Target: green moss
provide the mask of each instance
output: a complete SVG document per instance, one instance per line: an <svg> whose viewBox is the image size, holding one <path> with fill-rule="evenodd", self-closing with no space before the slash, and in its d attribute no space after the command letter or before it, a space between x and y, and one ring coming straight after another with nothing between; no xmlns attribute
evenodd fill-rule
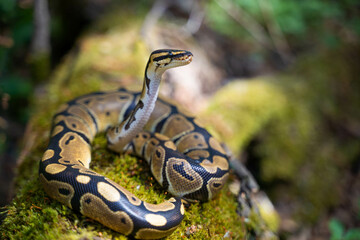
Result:
<svg viewBox="0 0 360 240"><path fill-rule="evenodd" d="M286 103L286 99L270 78L264 79L255 79L248 81L238 81L230 83L219 91L214 97L212 103L204 114L207 120L206 125L207 127L216 129L214 134L218 133L220 138L229 145L236 155L252 138L269 120L269 118L280 113Z"/></svg>
<svg viewBox="0 0 360 240"><path fill-rule="evenodd" d="M226 233L235 239L241 239L245 236L246 232L245 230L247 225L244 222L236 212L236 204L234 201L234 197L230 194L227 186L226 185L218 197L211 201L206 203L198 203L190 205L186 211L190 214L186 214L179 230L177 230L180 234L175 234L169 237L169 239L177 239L181 236L186 236L195 239L222 239Z"/></svg>

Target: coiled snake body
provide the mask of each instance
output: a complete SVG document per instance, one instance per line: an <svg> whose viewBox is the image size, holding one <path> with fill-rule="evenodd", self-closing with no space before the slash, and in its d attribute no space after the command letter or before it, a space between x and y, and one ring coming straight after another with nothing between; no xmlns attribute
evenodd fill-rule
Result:
<svg viewBox="0 0 360 240"><path fill-rule="evenodd" d="M157 99L159 86L162 74L167 69L188 64L192 59L192 54L186 51L178 50L158 50L151 53L145 72L145 77L142 92L138 93L128 91L124 89L108 92L99 92L86 95L73 100L61 106L54 118L49 144L40 163L39 174L40 181L49 196L116 231L139 238L159 238L171 234L183 219L184 209L181 199L206 201L212 198L222 187L227 180L229 165L224 149L207 131L198 124L196 119L185 114L177 107L162 99ZM156 205L142 201L124 188L111 180L89 169L91 158L91 143L96 133L107 130L108 147L113 151L130 153L145 159L150 165L151 170L157 181L175 197Z"/></svg>

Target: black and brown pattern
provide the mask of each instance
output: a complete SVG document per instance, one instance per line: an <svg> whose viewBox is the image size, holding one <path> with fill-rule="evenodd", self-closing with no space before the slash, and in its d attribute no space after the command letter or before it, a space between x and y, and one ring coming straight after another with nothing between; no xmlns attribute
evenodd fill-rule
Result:
<svg viewBox="0 0 360 240"><path fill-rule="evenodd" d="M142 92L136 93L121 89L117 91L92 93L73 100L61 106L55 115L49 144L40 162L39 175L40 181L48 195L69 207L89 217L118 232L138 238L160 238L171 234L182 221L184 213L184 207L179 196L191 200L197 200L206 201L211 199L225 183L228 175L228 162L221 145L204 129L196 124L196 120L180 110L172 104L164 100L156 100L158 88L162 73L167 69L191 63L192 56L190 52L179 50L157 50L152 53L146 66L144 83ZM108 148L118 152L131 153L146 159L156 180L177 198L172 198L165 202L157 205L144 202L120 185L89 169L91 158L91 143L96 133L107 130ZM149 131L143 133L144 124Z"/></svg>

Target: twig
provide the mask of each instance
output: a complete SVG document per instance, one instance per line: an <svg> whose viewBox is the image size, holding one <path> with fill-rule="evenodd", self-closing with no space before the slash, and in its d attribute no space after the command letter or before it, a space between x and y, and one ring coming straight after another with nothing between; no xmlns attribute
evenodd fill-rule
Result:
<svg viewBox="0 0 360 240"><path fill-rule="evenodd" d="M35 25L33 38L32 43L32 53L35 54L41 54L45 53L46 54L50 53L50 30L49 25L50 21L50 17L47 0L35 0L34 3L34 25Z"/></svg>
<svg viewBox="0 0 360 240"><path fill-rule="evenodd" d="M262 26L250 15L248 13L237 6L236 6L230 1L219 0L215 0L215 4L216 3L230 16L244 28L251 36L263 46L269 50L273 50L274 48L272 43Z"/></svg>
<svg viewBox="0 0 360 240"><path fill-rule="evenodd" d="M205 14L205 12L203 6L201 6L203 2L204 1L198 0L197 1L193 1L192 8L190 12L190 15L185 27L189 33L190 32L191 34L195 34L200 28L204 18Z"/></svg>
<svg viewBox="0 0 360 240"><path fill-rule="evenodd" d="M273 42L275 48L284 62L290 62L293 58L290 47L282 31L281 31L280 27L274 18L273 14L273 10L269 1L267 0L258 0L260 9L264 18L265 22L266 25L269 32L269 35Z"/></svg>
<svg viewBox="0 0 360 240"><path fill-rule="evenodd" d="M142 27L141 30L141 35L145 38L143 39L147 39L147 33L151 32L150 31L156 24L159 19L164 13L167 9L171 3L167 0L156 0L154 4L149 12L146 16Z"/></svg>

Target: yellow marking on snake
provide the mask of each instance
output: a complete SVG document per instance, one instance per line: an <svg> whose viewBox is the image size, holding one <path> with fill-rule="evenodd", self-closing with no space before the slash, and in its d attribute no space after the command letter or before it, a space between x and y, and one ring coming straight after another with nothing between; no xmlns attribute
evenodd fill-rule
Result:
<svg viewBox="0 0 360 240"><path fill-rule="evenodd" d="M180 210L181 215L184 215L185 211L184 205L182 203Z"/></svg>
<svg viewBox="0 0 360 240"><path fill-rule="evenodd" d="M118 211L114 212L98 197L90 193L86 193L81 197L80 202L81 205L80 210L83 215L90 217L115 230L116 231L121 232L127 235L132 232L133 228L133 222L130 216L124 211Z"/></svg>
<svg viewBox="0 0 360 240"><path fill-rule="evenodd" d="M56 114L60 113L64 111L68 108L69 105L67 104L61 104L63 105L59 105L61 106L57 109Z"/></svg>
<svg viewBox="0 0 360 240"><path fill-rule="evenodd" d="M120 194L115 187L114 187L107 183L103 182L99 182L97 185L98 192L106 199L111 202L116 202L120 200Z"/></svg>
<svg viewBox="0 0 360 240"><path fill-rule="evenodd" d="M160 230L149 228L145 228L141 229L136 233L135 238L140 239L157 239L162 238L171 234L177 227L177 226L174 227L167 230Z"/></svg>
<svg viewBox="0 0 360 240"><path fill-rule="evenodd" d="M76 169L78 169L79 173L84 174L96 176L101 176L101 175L93 171L88 169L81 165L74 165L72 166L71 167L71 168Z"/></svg>
<svg viewBox="0 0 360 240"><path fill-rule="evenodd" d="M142 201L133 194L123 187L122 187L118 184L111 180L107 178L104 179L106 180L112 184L127 197L128 200L132 205L137 206L141 205Z"/></svg>
<svg viewBox="0 0 360 240"><path fill-rule="evenodd" d="M165 141L170 139L165 135L161 134L155 132L155 137L160 140Z"/></svg>
<svg viewBox="0 0 360 240"><path fill-rule="evenodd" d="M200 119L196 118L194 119L194 123L198 126L202 128L204 128L205 125Z"/></svg>
<svg viewBox="0 0 360 240"><path fill-rule="evenodd" d="M54 155L54 150L50 149L49 149L47 150L46 150L42 158L42 161L45 161L53 157Z"/></svg>
<svg viewBox="0 0 360 240"><path fill-rule="evenodd" d="M186 154L189 157L193 159L208 158L210 155L208 151L206 150L194 150Z"/></svg>
<svg viewBox="0 0 360 240"><path fill-rule="evenodd" d="M151 165L151 171L153 174L156 180L161 184L163 183L163 179L162 172L164 161L165 153L165 149L161 147L158 147L153 153L151 160L152 160Z"/></svg>
<svg viewBox="0 0 360 240"><path fill-rule="evenodd" d="M132 94L126 93L113 92L100 99L98 98L94 100L94 97L89 97L82 99L78 100L79 103L85 106L90 109L92 114L96 117L99 131L103 131L110 126L114 125L123 119L119 119L119 117L123 116L123 110L127 108L129 104L129 99L133 98Z"/></svg>
<svg viewBox="0 0 360 240"><path fill-rule="evenodd" d="M223 154L226 154L225 149L224 151L223 146L222 148L220 144L215 138L211 137L210 136L209 142L210 146L214 149Z"/></svg>
<svg viewBox="0 0 360 240"><path fill-rule="evenodd" d="M56 126L52 132L51 137L52 137L60 133L64 130L64 127L59 125L57 126Z"/></svg>
<svg viewBox="0 0 360 240"><path fill-rule="evenodd" d="M192 192L201 188L203 183L202 177L198 173L192 169L191 165L184 159L170 158L168 161L168 166L166 172L167 177L170 182L169 187L169 191L175 195L182 196L190 192ZM190 179L185 177L179 172L174 169L177 167L181 167L186 174L192 178Z"/></svg>
<svg viewBox="0 0 360 240"><path fill-rule="evenodd" d="M71 116L66 116L60 115L54 119L55 123L57 123L63 121L64 121L67 127L73 131L82 133L83 134L87 137L92 140L93 138L91 131L91 130L88 125L84 124L85 122L81 119L77 117Z"/></svg>
<svg viewBox="0 0 360 240"><path fill-rule="evenodd" d="M61 149L60 156L62 157L59 161L60 163L68 165L74 164L78 165L82 165L87 168L88 168L91 160L91 156L90 145L81 137L77 134L72 132L69 132L65 134L64 135L59 142L59 145Z"/></svg>
<svg viewBox="0 0 360 240"><path fill-rule="evenodd" d="M76 178L76 180L80 183L84 184L88 184L90 182L91 178L89 176L83 175L78 175Z"/></svg>
<svg viewBox="0 0 360 240"><path fill-rule="evenodd" d="M159 143L159 141L157 139L153 138L152 137L146 145L145 154L145 160L150 159L150 157L151 157L154 150Z"/></svg>
<svg viewBox="0 0 360 240"><path fill-rule="evenodd" d="M229 166L228 161L224 158L216 155L216 156L213 157L213 161L211 163L210 161L206 159L201 162L200 165L206 169L209 173L216 173L217 169L225 170L229 168Z"/></svg>
<svg viewBox="0 0 360 240"><path fill-rule="evenodd" d="M149 223L154 226L164 226L167 222L166 218L164 216L156 214L148 214L144 216L146 217L145 218L148 222Z"/></svg>
<svg viewBox="0 0 360 240"><path fill-rule="evenodd" d="M58 201L71 208L72 208L71 203L71 199L73 198L75 191L71 184L55 180L51 180L49 181L45 178L43 174L40 174L39 178L40 182L44 187L44 189L50 197L57 199Z"/></svg>
<svg viewBox="0 0 360 240"><path fill-rule="evenodd" d="M136 148L135 151L136 152L140 153L142 151L143 147L144 146L146 141L150 138L150 134L146 132L144 132L142 133L137 135L135 139L134 140Z"/></svg>
<svg viewBox="0 0 360 240"><path fill-rule="evenodd" d="M165 141L165 145L164 143L165 147L167 147L169 149L174 150L178 149L177 148L175 144L171 141L167 141L166 143Z"/></svg>
<svg viewBox="0 0 360 240"><path fill-rule="evenodd" d="M53 164L47 165L45 169L46 172L50 174L57 174L63 172L67 167L63 165L54 163Z"/></svg>
<svg viewBox="0 0 360 240"><path fill-rule="evenodd" d="M199 133L191 133L182 137L177 143L177 147L178 151L183 152L187 151L191 149L203 149L208 147L208 145L206 142L205 138Z"/></svg>
<svg viewBox="0 0 360 240"><path fill-rule="evenodd" d="M165 211L173 210L175 207L175 205L169 201L164 202L159 204L153 204L145 202L144 203L145 208L152 212Z"/></svg>
<svg viewBox="0 0 360 240"><path fill-rule="evenodd" d="M78 117L79 118L83 119L87 126L89 126L91 133L92 136L95 136L96 132L96 128L93 122L93 120L87 111L82 106L78 106L74 105L69 107L68 112L74 116Z"/></svg>
<svg viewBox="0 0 360 240"><path fill-rule="evenodd" d="M219 178L214 178L210 179L207 185L207 188L209 192L209 196L212 197L216 195L221 189L226 181L229 175L227 172L226 174Z"/></svg>
<svg viewBox="0 0 360 240"><path fill-rule="evenodd" d="M170 116L164 125L163 129L162 129L161 133L171 139L178 137L183 134L191 131L194 129L194 125L183 116L179 114L175 114L175 115Z"/></svg>

